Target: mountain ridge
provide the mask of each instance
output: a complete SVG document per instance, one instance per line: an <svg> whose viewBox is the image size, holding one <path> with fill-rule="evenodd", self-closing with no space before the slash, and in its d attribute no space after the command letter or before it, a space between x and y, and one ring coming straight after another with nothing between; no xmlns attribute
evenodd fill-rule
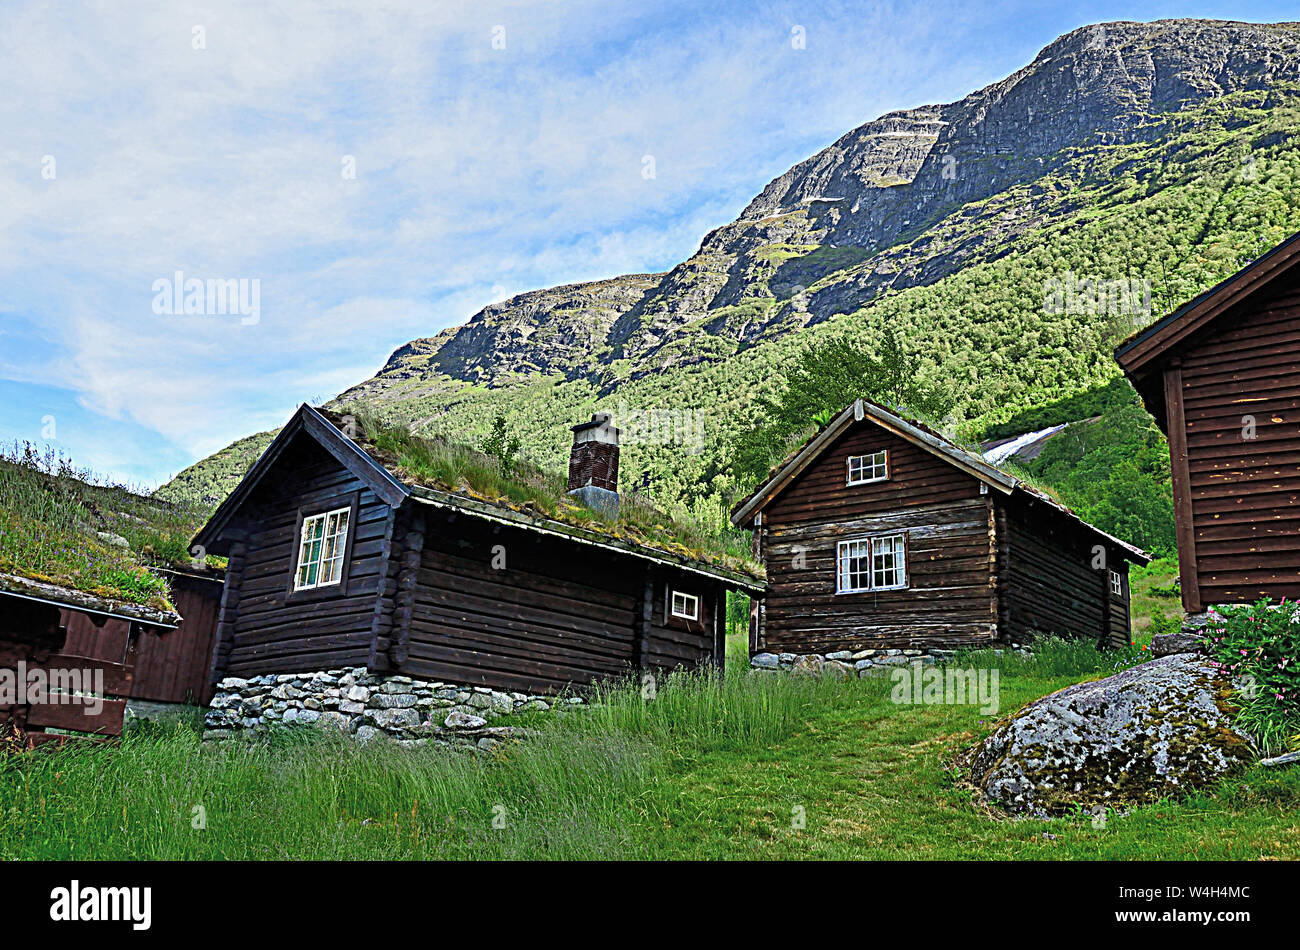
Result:
<svg viewBox="0 0 1300 950"><path fill-rule="evenodd" d="M904 331L926 374L959 395L952 425L974 435L1035 404L1101 386L1117 375L1107 344L1155 314L1050 313L1044 308L1044 283L1067 275L1144 280L1153 288L1157 311L1188 298L1299 226L1300 25L1178 20L1086 26L1053 40L1026 67L955 102L894 111L862 124L769 182L734 220L706 233L694 255L662 274L633 274L530 291L484 308L463 324L397 348L377 376L345 391L331 405L365 404L384 415L473 437L502 411L538 461L560 465L567 449L567 425L596 408L632 412L655 405L709 416L705 445L631 444L624 448L624 472L651 480L657 492L710 518L738 484L729 471L728 431L754 416L758 396L774 392L795 348L821 333L845 333L872 346L886 323ZM162 491L216 497L229 490L230 451L217 478L200 461Z"/></svg>

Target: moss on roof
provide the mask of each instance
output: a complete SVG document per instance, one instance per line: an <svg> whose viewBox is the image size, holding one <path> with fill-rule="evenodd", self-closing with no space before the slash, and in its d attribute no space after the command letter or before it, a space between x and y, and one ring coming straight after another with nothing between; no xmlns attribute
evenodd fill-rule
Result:
<svg viewBox="0 0 1300 950"><path fill-rule="evenodd" d="M669 514L656 507L648 498L635 492L622 494L618 519L608 519L566 496L567 478L521 459L508 474L495 458L473 448L444 438L416 436L406 427L387 424L363 414L349 419L326 410L318 410L376 461L405 482L486 503L539 519L573 526L675 558L730 571L761 581L764 576L762 564L753 557L749 533L729 526L713 528L699 524L684 513Z"/></svg>
<svg viewBox="0 0 1300 950"><path fill-rule="evenodd" d="M113 604L137 605L160 611L174 610L168 585L159 568L189 566L188 540L207 512L175 506L106 482L49 449L40 449L28 442L0 448L0 573L72 591Z"/></svg>

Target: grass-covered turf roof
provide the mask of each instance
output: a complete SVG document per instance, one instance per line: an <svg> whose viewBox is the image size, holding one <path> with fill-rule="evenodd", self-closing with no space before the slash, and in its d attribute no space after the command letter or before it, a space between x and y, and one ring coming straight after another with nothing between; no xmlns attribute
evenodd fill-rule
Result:
<svg viewBox="0 0 1300 950"><path fill-rule="evenodd" d="M566 495L567 479L563 474L547 471L525 460L518 460L509 471L493 456L441 436L425 437L413 434L409 427L384 423L364 413L348 418L322 409L321 413L380 464L408 484L437 490L504 508L539 520L568 525L656 552L738 573L760 580L764 577L762 565L753 557L749 533L726 526L715 528L702 525L684 513L665 513L639 493L622 493L617 520L606 518Z"/></svg>
<svg viewBox="0 0 1300 950"><path fill-rule="evenodd" d="M189 540L207 512L179 507L105 482L53 451L24 443L0 447L0 574L72 591L113 604L137 605L159 611L173 611L169 588L160 568L190 569ZM35 593L31 585L9 584L7 590ZM85 598L71 598L69 604L86 603Z"/></svg>

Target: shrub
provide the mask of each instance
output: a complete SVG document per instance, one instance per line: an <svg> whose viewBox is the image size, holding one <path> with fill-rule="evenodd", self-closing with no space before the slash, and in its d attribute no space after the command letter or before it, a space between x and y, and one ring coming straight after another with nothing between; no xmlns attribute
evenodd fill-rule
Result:
<svg viewBox="0 0 1300 950"><path fill-rule="evenodd" d="M1240 726L1252 735L1265 754L1274 754L1300 745L1300 605L1283 603L1273 607L1265 598L1252 606L1225 608L1211 614L1211 622L1206 628L1205 644L1213 662L1233 676L1239 708L1237 719Z"/></svg>

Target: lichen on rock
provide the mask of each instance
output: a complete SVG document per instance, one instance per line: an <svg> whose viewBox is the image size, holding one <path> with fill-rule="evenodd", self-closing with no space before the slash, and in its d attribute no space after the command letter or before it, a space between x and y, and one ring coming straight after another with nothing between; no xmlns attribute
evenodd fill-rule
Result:
<svg viewBox="0 0 1300 950"><path fill-rule="evenodd" d="M1100 680L1077 684L1030 703L997 728L970 756L970 779L987 800L1016 813L1044 817L1100 807L1128 807L1182 794L1224 777L1252 762L1257 754L1248 736L1233 725L1232 686L1205 658L1190 652L1157 658Z"/></svg>

